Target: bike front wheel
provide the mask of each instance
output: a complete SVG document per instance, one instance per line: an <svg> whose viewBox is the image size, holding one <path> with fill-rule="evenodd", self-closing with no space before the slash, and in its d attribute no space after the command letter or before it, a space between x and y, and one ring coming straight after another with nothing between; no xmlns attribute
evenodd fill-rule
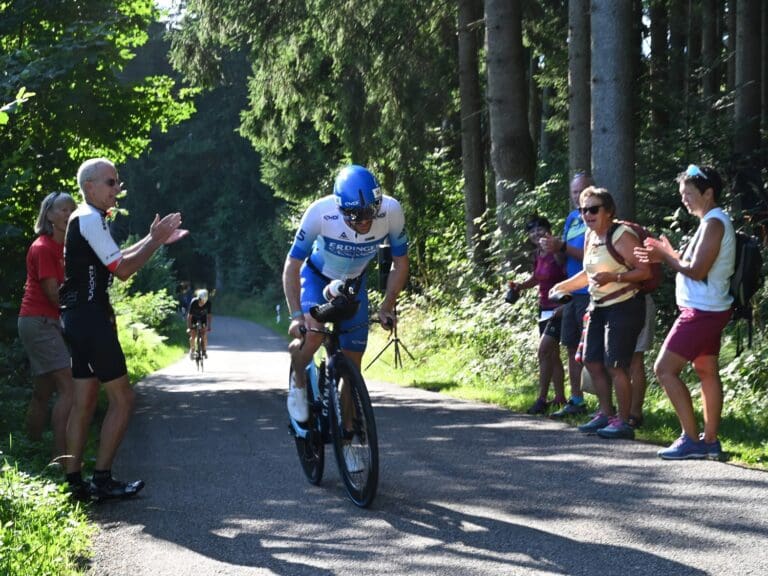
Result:
<svg viewBox="0 0 768 576"><path fill-rule="evenodd" d="M319 485L323 477L324 465L325 447L321 431L320 414L317 408L317 404L312 387L309 382L309 376L307 376L307 398L310 408L310 416L308 422L295 424L306 435L302 436L294 430L294 436L297 453L304 473L308 481L314 485ZM289 384L293 378L293 367L290 368ZM295 423L291 422L292 429Z"/></svg>
<svg viewBox="0 0 768 576"><path fill-rule="evenodd" d="M378 483L379 465L378 441L373 409L365 383L357 367L341 353L335 359L336 386L329 382L332 407L332 434L335 456L347 492L351 500L359 507L368 507L372 502L376 494Z"/></svg>

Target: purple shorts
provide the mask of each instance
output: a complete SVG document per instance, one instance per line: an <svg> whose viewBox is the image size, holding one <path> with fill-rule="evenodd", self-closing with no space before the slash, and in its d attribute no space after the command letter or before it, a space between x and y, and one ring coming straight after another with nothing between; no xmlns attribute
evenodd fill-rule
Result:
<svg viewBox="0 0 768 576"><path fill-rule="evenodd" d="M674 323L664 342L662 347L684 358L690 362L701 356L718 356L720 351L722 331L730 320L732 313L731 309L716 312L680 307L680 314Z"/></svg>

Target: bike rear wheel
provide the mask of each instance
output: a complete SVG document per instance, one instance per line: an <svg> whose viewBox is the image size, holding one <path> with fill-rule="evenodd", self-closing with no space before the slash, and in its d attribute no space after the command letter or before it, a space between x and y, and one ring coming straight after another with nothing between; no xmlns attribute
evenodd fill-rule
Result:
<svg viewBox="0 0 768 576"><path fill-rule="evenodd" d="M368 507L372 502L376 494L378 484L379 464L378 441L373 409L365 383L357 367L340 353L335 359L335 370L339 385L333 385L329 381L330 391L334 451L340 473L350 499L359 507ZM344 416L341 391L345 386L348 390L352 400L346 405L352 408L352 414ZM350 465L354 466L358 469L350 469Z"/></svg>
<svg viewBox="0 0 768 576"><path fill-rule="evenodd" d="M307 422L297 424L302 429L308 432L303 438L294 431L294 436L297 453L304 473L308 481L314 485L320 484L324 472L325 448L321 430L320 414L312 386L309 382L309 375L307 375L307 397L310 408L310 416ZM293 367L291 367L289 375L289 386L293 376Z"/></svg>

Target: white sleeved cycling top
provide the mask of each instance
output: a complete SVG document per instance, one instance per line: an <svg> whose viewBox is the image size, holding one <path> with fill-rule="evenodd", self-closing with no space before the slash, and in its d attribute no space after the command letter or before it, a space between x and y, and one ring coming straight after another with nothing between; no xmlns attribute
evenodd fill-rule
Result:
<svg viewBox="0 0 768 576"><path fill-rule="evenodd" d="M64 250L65 264L65 280L59 291L60 305L62 309L72 309L82 305L93 303L109 306L108 289L112 282L112 277L122 258L122 253L111 235L104 212L86 203L79 206L70 216L66 233Z"/></svg>
<svg viewBox="0 0 768 576"><path fill-rule="evenodd" d="M318 200L311 204L303 216L289 253L290 257L303 260L309 258L314 266L325 276L332 279L344 279L357 277L362 274L370 261L376 256L378 247L387 238L393 256L404 256L407 252L408 244L402 208L395 198L384 195L379 212L373 220L370 231L366 234L359 234L346 223L336 203L334 196L330 195Z"/></svg>

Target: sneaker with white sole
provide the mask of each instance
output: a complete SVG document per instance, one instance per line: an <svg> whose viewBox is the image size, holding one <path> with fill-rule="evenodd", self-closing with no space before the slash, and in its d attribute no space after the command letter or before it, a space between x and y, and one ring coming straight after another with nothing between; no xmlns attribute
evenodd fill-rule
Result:
<svg viewBox="0 0 768 576"><path fill-rule="evenodd" d="M292 380L287 397L287 408L290 416L297 422L301 423L306 422L309 418L309 410L306 387L300 388L295 386Z"/></svg>
<svg viewBox="0 0 768 576"><path fill-rule="evenodd" d="M723 458L721 442L717 439L710 443L704 439L704 435L702 432L699 436L699 440L702 444L704 448L706 454L706 458L714 460L719 460Z"/></svg>
<svg viewBox="0 0 768 576"><path fill-rule="evenodd" d="M683 432L680 437L671 445L664 449L658 450L657 455L661 458L667 460L700 459L707 458L708 452L701 440L693 440Z"/></svg>
<svg viewBox="0 0 768 576"><path fill-rule="evenodd" d="M361 453L362 449L356 436L349 444L345 444L343 448L344 456L347 472L352 473L358 473L364 470L364 464Z"/></svg>

